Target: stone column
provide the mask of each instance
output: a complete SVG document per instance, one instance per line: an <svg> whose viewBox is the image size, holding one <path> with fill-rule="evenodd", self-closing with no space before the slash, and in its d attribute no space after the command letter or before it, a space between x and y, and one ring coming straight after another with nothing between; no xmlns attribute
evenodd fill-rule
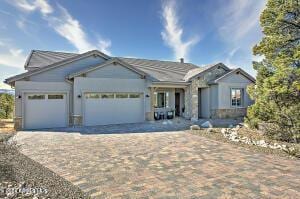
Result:
<svg viewBox="0 0 300 199"><path fill-rule="evenodd" d="M155 99L154 100L154 96L155 98L154 93L156 89L152 87L150 89L150 112L147 116L147 120L152 121L154 120L154 101Z"/></svg>
<svg viewBox="0 0 300 199"><path fill-rule="evenodd" d="M72 120L71 118L72 122L72 126L76 127L77 126L82 126L82 116L78 115L73 115L71 116Z"/></svg>
<svg viewBox="0 0 300 199"><path fill-rule="evenodd" d="M191 120L197 121L198 119L198 85L194 82L192 82L191 89Z"/></svg>
<svg viewBox="0 0 300 199"><path fill-rule="evenodd" d="M22 117L15 117L14 120L14 129L18 131L18 130L22 130Z"/></svg>

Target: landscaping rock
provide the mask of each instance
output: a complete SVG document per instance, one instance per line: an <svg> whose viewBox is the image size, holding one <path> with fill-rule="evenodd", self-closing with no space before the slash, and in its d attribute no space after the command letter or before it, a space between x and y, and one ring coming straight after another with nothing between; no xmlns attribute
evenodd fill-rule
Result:
<svg viewBox="0 0 300 199"><path fill-rule="evenodd" d="M200 130L200 129L199 125L193 125L189 127L191 128L189 129L194 130Z"/></svg>
<svg viewBox="0 0 300 199"><path fill-rule="evenodd" d="M208 128L207 131L208 133L212 133L213 132L213 128Z"/></svg>
<svg viewBox="0 0 300 199"><path fill-rule="evenodd" d="M226 128L222 128L221 131L221 132L225 137L226 132L227 134L227 129Z"/></svg>
<svg viewBox="0 0 300 199"><path fill-rule="evenodd" d="M202 122L201 127L206 128L211 128L214 126L209 122L211 121L207 121L203 123Z"/></svg>
<svg viewBox="0 0 300 199"><path fill-rule="evenodd" d="M229 127L227 128L233 128L234 127L233 124L231 124L227 126Z"/></svg>

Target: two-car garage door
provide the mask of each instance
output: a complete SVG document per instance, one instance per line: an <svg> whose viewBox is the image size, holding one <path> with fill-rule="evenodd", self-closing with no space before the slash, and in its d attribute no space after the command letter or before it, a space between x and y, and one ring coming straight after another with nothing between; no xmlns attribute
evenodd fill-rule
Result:
<svg viewBox="0 0 300 199"><path fill-rule="evenodd" d="M84 125L88 126L99 125L114 124L131 123L144 122L144 101L142 93L85 93L85 97L84 102L85 103L84 110Z"/></svg>
<svg viewBox="0 0 300 199"><path fill-rule="evenodd" d="M25 129L49 128L58 127L67 127L67 99L66 94L60 93L29 93L25 95L25 105L24 110L25 114L24 125Z"/></svg>

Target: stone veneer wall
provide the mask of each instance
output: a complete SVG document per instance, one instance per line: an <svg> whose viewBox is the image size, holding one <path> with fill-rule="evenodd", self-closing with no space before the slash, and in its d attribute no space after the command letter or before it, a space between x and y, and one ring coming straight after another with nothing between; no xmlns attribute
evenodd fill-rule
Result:
<svg viewBox="0 0 300 199"><path fill-rule="evenodd" d="M223 75L226 71L223 68L219 67L221 68L216 68L209 72L205 73L205 75L204 76L200 76L193 79L192 80L191 84L185 91L185 107L186 111L184 117L188 119L197 120L198 120L198 89L201 88L205 88L209 87L207 83L213 79L215 79L218 77Z"/></svg>
<svg viewBox="0 0 300 199"><path fill-rule="evenodd" d="M247 108L234 108L230 109L212 109L211 112L211 118L216 119L232 118L243 117L245 116L247 112Z"/></svg>
<svg viewBox="0 0 300 199"><path fill-rule="evenodd" d="M14 120L14 129L17 130L21 130L22 128L22 117L15 117Z"/></svg>
<svg viewBox="0 0 300 199"><path fill-rule="evenodd" d="M152 112L146 112L145 115L146 120L148 121L152 121L153 119L153 117ZM154 113L153 112L153 114L154 114Z"/></svg>
<svg viewBox="0 0 300 199"><path fill-rule="evenodd" d="M82 126L83 125L82 122L82 116L78 115L73 115L72 117L71 115L71 120L70 124L73 126Z"/></svg>

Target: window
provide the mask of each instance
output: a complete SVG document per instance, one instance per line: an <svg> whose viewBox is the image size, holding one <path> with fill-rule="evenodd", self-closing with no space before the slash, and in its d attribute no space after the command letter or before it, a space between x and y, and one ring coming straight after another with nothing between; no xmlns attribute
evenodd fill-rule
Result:
<svg viewBox="0 0 300 199"><path fill-rule="evenodd" d="M123 93L118 93L117 95L116 93L116 98L128 98L128 94L123 94L125 93L121 94Z"/></svg>
<svg viewBox="0 0 300 199"><path fill-rule="evenodd" d="M240 89L235 88L231 89L231 106L236 107L241 107L243 102L242 100L243 94L243 89Z"/></svg>
<svg viewBox="0 0 300 199"><path fill-rule="evenodd" d="M154 93L155 97L155 101L154 104L155 108L164 108L169 107L169 92L156 92Z"/></svg>
<svg viewBox="0 0 300 199"><path fill-rule="evenodd" d="M29 95L28 98L30 100L40 100L45 99L45 95Z"/></svg>
<svg viewBox="0 0 300 199"><path fill-rule="evenodd" d="M140 94L129 94L129 98L140 98Z"/></svg>
<svg viewBox="0 0 300 199"><path fill-rule="evenodd" d="M104 99L113 99L114 98L114 94L110 93L105 93L107 94L101 94L101 98Z"/></svg>
<svg viewBox="0 0 300 199"><path fill-rule="evenodd" d="M87 93L86 95L85 93L86 99L99 99L100 98L100 94L96 93Z"/></svg>
<svg viewBox="0 0 300 199"><path fill-rule="evenodd" d="M48 95L48 99L63 99L63 95L59 94L50 94L52 95Z"/></svg>

